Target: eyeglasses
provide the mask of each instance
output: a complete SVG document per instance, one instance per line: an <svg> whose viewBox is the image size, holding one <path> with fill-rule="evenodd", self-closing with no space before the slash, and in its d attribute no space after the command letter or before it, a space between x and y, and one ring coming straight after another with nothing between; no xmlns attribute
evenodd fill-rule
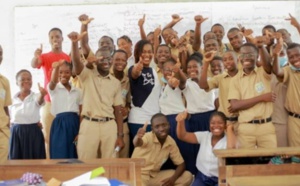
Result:
<svg viewBox="0 0 300 186"><path fill-rule="evenodd" d="M243 59L246 58L252 58L256 57L256 54L254 53L249 53L245 54L241 54L240 53L239 58Z"/></svg>

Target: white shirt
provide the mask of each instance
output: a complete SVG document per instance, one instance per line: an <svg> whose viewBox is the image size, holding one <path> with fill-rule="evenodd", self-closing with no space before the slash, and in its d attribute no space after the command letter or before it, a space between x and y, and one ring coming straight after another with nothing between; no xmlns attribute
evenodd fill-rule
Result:
<svg viewBox="0 0 300 186"><path fill-rule="evenodd" d="M48 91L50 95L51 101L51 113L54 117L55 116L60 113L67 112L72 112L79 113L79 105L83 104L82 103L82 91L79 89L75 87L71 86L71 90L69 91L59 82L56 86L54 90L50 90L49 85L48 83Z"/></svg>
<svg viewBox="0 0 300 186"><path fill-rule="evenodd" d="M159 104L161 112L162 113L165 115L177 114L184 111L185 109L185 107L182 98L182 92L178 87L174 89L173 89L167 84L166 86L162 88L162 92L159 100Z"/></svg>
<svg viewBox="0 0 300 186"><path fill-rule="evenodd" d="M227 140L225 134L224 137L215 144L214 148L212 148L211 141L212 137L212 133L208 131L203 131L205 132L196 132L194 133L200 146L200 148L197 156L196 165L197 169L202 172L205 176L211 177L213 176L218 177L218 158L214 155L213 150L218 149L226 149L227 147Z"/></svg>
<svg viewBox="0 0 300 186"><path fill-rule="evenodd" d="M135 59L133 55L131 55L127 60L127 69L128 69L133 65L135 64Z"/></svg>
<svg viewBox="0 0 300 186"><path fill-rule="evenodd" d="M185 89L182 91L186 99L187 103L187 107L188 113L193 114L198 113L202 113L214 110L215 108L214 103L215 99L215 95L214 90L207 92L199 87L199 85L195 82L190 79L187 79Z"/></svg>
<svg viewBox="0 0 300 186"><path fill-rule="evenodd" d="M39 111L42 105L38 105L38 100L41 94L32 92L22 101L18 96L19 94L18 92L13 98L13 102L11 106L9 108L11 120L11 123L22 124L29 124L38 123L40 120L40 113Z"/></svg>

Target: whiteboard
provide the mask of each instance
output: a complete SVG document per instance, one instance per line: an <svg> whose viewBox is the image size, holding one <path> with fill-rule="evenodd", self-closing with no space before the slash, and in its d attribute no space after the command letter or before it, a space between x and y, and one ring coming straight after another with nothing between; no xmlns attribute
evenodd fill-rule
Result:
<svg viewBox="0 0 300 186"><path fill-rule="evenodd" d="M294 41L299 42L299 35L296 30L289 22L284 20L290 13L295 16L300 20L300 12L297 7L299 7L300 3L296 1L256 1L254 2L203 2L181 3L154 3L132 4L107 4L85 5L51 6L19 7L15 7L14 13L15 59L15 72L23 68L28 69L33 73L34 80L43 83L43 75L42 70L36 70L32 69L30 63L36 48L43 44L43 51L47 52L51 50L48 40L48 33L51 28L58 27L62 29L64 38L63 49L66 53L70 53L71 44L66 35L72 31L80 32L80 23L78 20L79 15L84 13L96 19L89 24L89 34L91 49L96 50L98 46L98 41L101 36L108 35L112 37L116 43L116 39L123 35L128 35L134 43L140 39L138 21L146 13L146 20L144 26L146 33L152 31L159 25L165 26L171 19L171 15L175 13L179 14L183 19L174 28L181 35L187 30L195 28L194 16L199 14L209 18L202 26L202 35L207 31L209 31L211 26L216 23L222 23L226 31L232 27L236 27L238 23L254 30L254 35L260 35L262 27L268 24L272 24L277 28L286 28L291 32ZM224 41L228 41L225 34Z"/></svg>

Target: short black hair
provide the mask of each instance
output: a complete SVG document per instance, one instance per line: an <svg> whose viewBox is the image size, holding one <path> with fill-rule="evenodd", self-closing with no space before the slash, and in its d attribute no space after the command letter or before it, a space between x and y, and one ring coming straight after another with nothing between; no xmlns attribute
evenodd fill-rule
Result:
<svg viewBox="0 0 300 186"><path fill-rule="evenodd" d="M124 53L126 56L127 59L128 57L127 53L123 50L121 49L117 49L119 50L115 50L112 56L113 58L115 54L118 53Z"/></svg>
<svg viewBox="0 0 300 186"><path fill-rule="evenodd" d="M217 111L213 112L210 116L209 121L210 123L212 119L214 116L220 116L223 121L225 124L226 125L227 118L225 114L224 113L219 111Z"/></svg>
<svg viewBox="0 0 300 186"><path fill-rule="evenodd" d="M276 28L272 25L267 25L265 26L264 26L262 30L267 29L271 29L275 32L276 32Z"/></svg>
<svg viewBox="0 0 300 186"><path fill-rule="evenodd" d="M223 30L225 30L223 26L224 25L219 24L221 23L218 23L214 24L211 28L211 32L213 28L214 27L218 26L222 27Z"/></svg>
<svg viewBox="0 0 300 186"><path fill-rule="evenodd" d="M227 34L232 32L235 31L240 31L240 29L236 27L233 27L228 30Z"/></svg>
<svg viewBox="0 0 300 186"><path fill-rule="evenodd" d="M202 66L202 62L203 58L202 54L198 52L194 52L188 59L187 62L187 64L192 60L198 61L196 62L201 66Z"/></svg>
<svg viewBox="0 0 300 186"><path fill-rule="evenodd" d="M252 43L246 42L248 43L244 43L241 47L241 48L244 47L248 47L246 46L251 47L252 47L258 55L259 51L257 47L257 46Z"/></svg>
<svg viewBox="0 0 300 186"><path fill-rule="evenodd" d="M168 122L166 115L165 115L161 113L157 113L153 115L150 121L152 127L153 121L154 119L160 117L164 117Z"/></svg>
<svg viewBox="0 0 300 186"><path fill-rule="evenodd" d="M103 36L99 39L99 41L103 38L109 38L114 45L114 41L112 37L105 35Z"/></svg>
<svg viewBox="0 0 300 186"><path fill-rule="evenodd" d="M123 39L128 42L132 44L132 40L128 37L130 36L124 35L120 37L117 39L117 43L120 39Z"/></svg>
<svg viewBox="0 0 300 186"><path fill-rule="evenodd" d="M174 58L171 57L165 61L162 66L163 66L164 68L165 64L171 63L175 65L177 62Z"/></svg>
<svg viewBox="0 0 300 186"><path fill-rule="evenodd" d="M170 54L171 52L171 51L170 47L166 44L162 44L158 45L155 52L157 53L158 49L158 48L163 47L168 47L169 49Z"/></svg>
<svg viewBox="0 0 300 186"><path fill-rule="evenodd" d="M30 74L30 76L32 76L31 72L29 70L25 69L20 69L22 70L18 71L15 77L16 79L17 80L21 73L26 72Z"/></svg>
<svg viewBox="0 0 300 186"><path fill-rule="evenodd" d="M73 66L71 62L70 62L64 61L64 63L63 64L69 67L72 72Z"/></svg>
<svg viewBox="0 0 300 186"><path fill-rule="evenodd" d="M288 45L287 50L292 49L297 47L300 48L300 44L296 43L292 43Z"/></svg>
<svg viewBox="0 0 300 186"><path fill-rule="evenodd" d="M50 30L48 33L49 36L51 32L54 31L59 31L61 35L63 35L62 30L59 28L55 27L51 29Z"/></svg>

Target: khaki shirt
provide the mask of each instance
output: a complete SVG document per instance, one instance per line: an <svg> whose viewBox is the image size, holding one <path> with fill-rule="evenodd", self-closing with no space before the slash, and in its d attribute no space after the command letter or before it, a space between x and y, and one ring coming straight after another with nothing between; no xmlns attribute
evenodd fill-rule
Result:
<svg viewBox="0 0 300 186"><path fill-rule="evenodd" d="M290 66L287 66L283 68L284 76L283 83L287 85L287 93L286 97L285 108L289 111L295 113L300 114L300 72L297 72L291 69Z"/></svg>
<svg viewBox="0 0 300 186"><path fill-rule="evenodd" d="M244 73L241 69L235 77L233 77L230 83L230 90L228 96L228 101L236 99L239 100L244 100L259 96L263 94L271 92L271 74L267 74L263 68L263 67L256 68L249 74ZM239 110L239 123L246 123L255 119L265 119L271 116L273 111L273 102L260 102L252 107L245 110Z"/></svg>
<svg viewBox="0 0 300 186"><path fill-rule="evenodd" d="M151 176L151 177L155 177L160 170L161 167L167 160L169 156L175 165L179 165L183 163L184 161L177 146L175 141L174 140L171 136L168 136L165 142L162 147L156 136L153 132L148 132L143 136L142 141L143 139L143 145L140 147L136 147L132 155L132 158L144 158L146 162L145 166L142 169L142 175Z"/></svg>
<svg viewBox="0 0 300 186"><path fill-rule="evenodd" d="M4 107L6 107L12 104L11 96L10 85L8 79L0 74L0 129L6 127L8 127L7 126L9 122L9 118L6 113L4 109Z"/></svg>
<svg viewBox="0 0 300 186"><path fill-rule="evenodd" d="M225 71L223 73L216 76L213 76L212 78L208 80L209 89L205 91L209 91L216 88L219 88L219 101L220 105L219 106L218 111L222 112L228 117L234 117L238 115L238 113L230 113L228 110L228 106L229 108L230 104L227 98L228 98L228 94L230 90L230 83L233 78Z"/></svg>
<svg viewBox="0 0 300 186"><path fill-rule="evenodd" d="M83 92L83 102L82 115L86 115L86 116L98 118L105 117L115 118L114 114L114 110L113 106L118 106L123 104L121 92L121 85L120 81L116 79L116 78L109 74L104 77L100 75L96 68L92 70L85 67L82 71L78 76L82 82Z"/></svg>

